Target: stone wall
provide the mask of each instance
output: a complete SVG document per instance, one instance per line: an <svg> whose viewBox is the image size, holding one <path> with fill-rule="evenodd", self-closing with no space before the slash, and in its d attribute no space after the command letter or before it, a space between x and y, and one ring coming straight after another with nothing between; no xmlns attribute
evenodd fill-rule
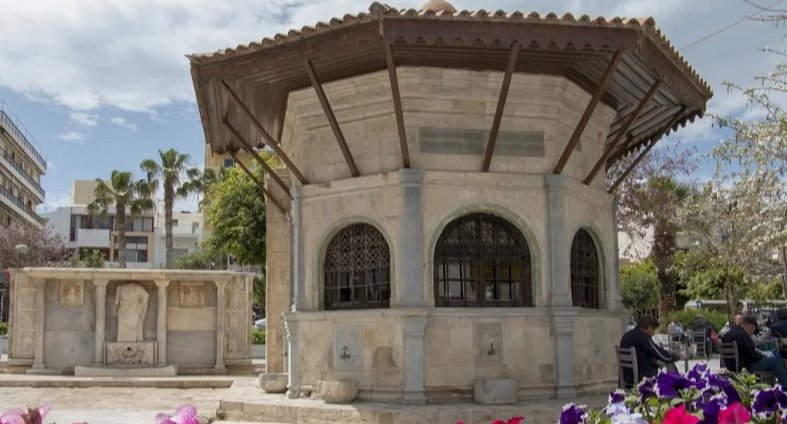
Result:
<svg viewBox="0 0 787 424"><path fill-rule="evenodd" d="M132 283L143 287L148 296L148 304L143 327L144 342L155 342L159 346L157 366L176 365L181 373L213 371L219 373L251 370L251 305L252 283L251 275L229 272L199 271L102 270L90 269L27 268L12 270L11 312L9 335L9 371L14 372L71 373L75 366L104 366L104 344L117 340L118 324L115 294L119 285ZM159 305L167 309L160 312ZM103 315L97 312L104 308Z"/></svg>
<svg viewBox="0 0 787 424"><path fill-rule="evenodd" d="M592 311L582 309L579 314L578 319L575 324L574 340L574 361L573 365L574 381L581 391L590 392L615 387L618 381L618 372L616 355L614 351L614 346L619 345L622 334L621 315L609 313L604 311Z"/></svg>
<svg viewBox="0 0 787 424"><path fill-rule="evenodd" d="M290 309L291 259L291 226L290 219L269 202L266 211L266 345L266 373L280 373L284 371L285 338L284 323L281 314ZM266 182L268 188L283 207L289 209L291 205L291 198L274 182L269 178ZM286 184L290 184L289 173L284 168L276 170L278 174Z"/></svg>

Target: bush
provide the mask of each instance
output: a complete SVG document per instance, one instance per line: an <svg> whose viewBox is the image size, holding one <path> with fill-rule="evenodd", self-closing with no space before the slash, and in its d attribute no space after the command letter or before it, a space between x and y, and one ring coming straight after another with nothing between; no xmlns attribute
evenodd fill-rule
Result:
<svg viewBox="0 0 787 424"><path fill-rule="evenodd" d="M252 333L252 343L257 345L261 344L265 344L265 330L259 329L254 329Z"/></svg>
<svg viewBox="0 0 787 424"><path fill-rule="evenodd" d="M8 324L4 322L0 322L0 335L6 335L8 331Z"/></svg>
<svg viewBox="0 0 787 424"><path fill-rule="evenodd" d="M702 310L698 311L694 310L688 311L676 311L668 314L660 318L660 323L659 332L665 333L673 317L677 316L679 322L683 325L684 329L690 329L693 321L698 312L702 314L704 318L713 324L718 332L725 324L728 320L728 315L724 312L709 310Z"/></svg>

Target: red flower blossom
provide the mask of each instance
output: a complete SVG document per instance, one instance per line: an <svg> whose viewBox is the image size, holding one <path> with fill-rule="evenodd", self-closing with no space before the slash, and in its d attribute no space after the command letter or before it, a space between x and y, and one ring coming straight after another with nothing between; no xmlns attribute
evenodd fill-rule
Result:
<svg viewBox="0 0 787 424"><path fill-rule="evenodd" d="M751 422L752 416L748 409L740 403L735 403L720 411L718 419L719 424L745 424Z"/></svg>
<svg viewBox="0 0 787 424"><path fill-rule="evenodd" d="M680 405L679 407L675 407L671 409L666 413L664 417L663 424L696 424L700 421L698 417L688 413L685 408L685 405Z"/></svg>

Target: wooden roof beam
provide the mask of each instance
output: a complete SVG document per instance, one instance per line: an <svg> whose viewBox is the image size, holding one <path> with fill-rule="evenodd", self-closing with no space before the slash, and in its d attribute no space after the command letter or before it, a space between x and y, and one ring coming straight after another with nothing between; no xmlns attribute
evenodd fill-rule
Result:
<svg viewBox="0 0 787 424"><path fill-rule="evenodd" d="M592 169L586 177L583 182L585 185L589 185L593 180L609 156L618 146L618 145L633 123L637 118L645 106L651 99L661 83L661 80L656 80L634 110L629 114L628 118L623 126L618 132L617 136L610 144L608 148L605 148L601 156Z"/></svg>
<svg viewBox="0 0 787 424"><path fill-rule="evenodd" d="M621 47L616 51L608 64L600 82L586 108L570 139L553 171L554 174L560 174L564 168L570 156L573 152L585 128L603 95L612 79L614 72L624 53L624 48Z"/></svg>
<svg viewBox="0 0 787 424"><path fill-rule="evenodd" d="M660 138L681 119L686 107L682 107L677 113L674 118L670 120L668 124L658 131L657 135L653 137L651 143L646 148L642 150L637 158L629 165L608 190L609 193L614 192L618 186L619 186L638 164L649 152L655 145Z"/></svg>
<svg viewBox="0 0 787 424"><path fill-rule="evenodd" d="M282 205L279 201L275 199L272 195L265 187L263 182L256 178L256 176L239 160L234 152L230 151L230 154L238 165L250 178L258 187L265 197L274 204L279 211L286 216L288 216L288 212Z"/></svg>
<svg viewBox="0 0 787 424"><path fill-rule="evenodd" d="M244 112L250 119L256 128L262 135L266 142L282 161L285 165L296 177L303 185L309 184L309 182L281 148L279 142L272 137L255 116L232 89L225 80L221 80L221 84ZM247 148L252 151L252 146Z"/></svg>
<svg viewBox="0 0 787 424"><path fill-rule="evenodd" d="M394 61L391 43L388 39L383 39L386 61L388 70L394 105L395 114L399 139L402 155L403 168L410 168L410 161L409 152L403 118L403 113L397 74Z"/></svg>
<svg viewBox="0 0 787 424"><path fill-rule="evenodd" d="M495 145L499 130L503 112L505 107L514 69L517 61L520 45L518 41L514 41L512 44L507 66L502 84L497 106L483 160L482 168L482 172L488 172L490 167Z"/></svg>
<svg viewBox="0 0 787 424"><path fill-rule="evenodd" d="M347 163L353 177L358 177L360 174L341 130L339 126L333 111L327 98L321 84L317 78L310 60L304 60L304 66L312 85L313 86L335 136L344 157Z"/></svg>
<svg viewBox="0 0 787 424"><path fill-rule="evenodd" d="M288 186L283 181L260 156L257 152L236 128L230 123L227 115L225 115L222 120L222 121L227 128L248 152L260 165L265 171L287 194L292 200L293 197Z"/></svg>

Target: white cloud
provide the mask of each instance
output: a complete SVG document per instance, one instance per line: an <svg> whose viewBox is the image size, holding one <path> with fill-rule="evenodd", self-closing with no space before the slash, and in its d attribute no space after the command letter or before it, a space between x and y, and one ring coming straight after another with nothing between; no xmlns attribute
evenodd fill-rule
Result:
<svg viewBox="0 0 787 424"><path fill-rule="evenodd" d="M98 121L98 116L94 114L91 114L83 112L75 112L70 114L70 120L78 125L86 127L93 127L97 125Z"/></svg>
<svg viewBox="0 0 787 424"><path fill-rule="evenodd" d="M77 131L72 130L65 133L59 135L57 138L66 141L71 142L75 142L80 145L84 145L85 141L88 137L88 135L84 133Z"/></svg>
<svg viewBox="0 0 787 424"><path fill-rule="evenodd" d="M120 127L126 128L133 131L138 131L138 129L137 124L129 122L124 118L123 117L115 116L110 119L109 122Z"/></svg>
<svg viewBox="0 0 787 424"><path fill-rule="evenodd" d="M47 160L47 169L51 171L53 171L58 169L58 167L53 161L49 160Z"/></svg>

